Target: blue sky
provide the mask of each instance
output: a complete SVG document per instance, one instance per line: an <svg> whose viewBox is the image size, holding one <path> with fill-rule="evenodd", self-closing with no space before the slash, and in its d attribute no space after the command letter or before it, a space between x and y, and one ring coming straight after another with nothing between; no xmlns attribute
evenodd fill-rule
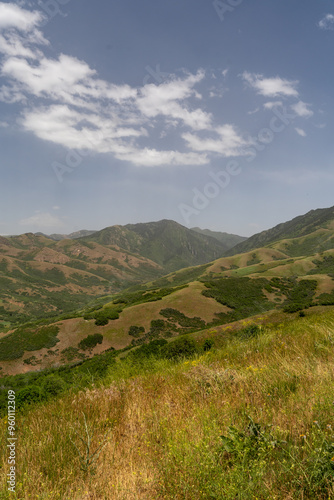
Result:
<svg viewBox="0 0 334 500"><path fill-rule="evenodd" d="M100 229L109 225L142 222L169 218L189 227L197 226L248 236L316 208L332 206L334 189L333 94L334 68L332 62L334 35L334 9L332 1L244 0L120 1L56 0L0 2L0 102L1 234L16 234L26 232L67 233L81 229Z"/></svg>

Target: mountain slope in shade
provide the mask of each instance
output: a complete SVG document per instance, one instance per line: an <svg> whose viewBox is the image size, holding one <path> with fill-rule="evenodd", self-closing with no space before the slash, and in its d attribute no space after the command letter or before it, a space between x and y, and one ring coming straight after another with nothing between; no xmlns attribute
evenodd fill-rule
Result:
<svg viewBox="0 0 334 500"><path fill-rule="evenodd" d="M238 244L234 247L226 252L226 255L234 255L273 244L281 240L299 238L305 237L314 233L313 242L309 242L306 249L301 243L299 255L303 255L304 251L310 254L333 248L334 237L333 233L334 223L334 206L329 208L312 210L304 215L299 216L287 222L278 225L270 229L254 235L245 241Z"/></svg>
<svg viewBox="0 0 334 500"><path fill-rule="evenodd" d="M89 237L89 241L96 241L103 245L115 245L128 251L138 254L155 262L161 266L167 271L174 271L189 266L203 264L221 257L226 250L226 246L212 237L197 233L171 220L164 220L156 222L133 224L129 224L125 226L115 226L109 227L97 232Z"/></svg>
<svg viewBox="0 0 334 500"><path fill-rule="evenodd" d="M194 227L190 229L198 233L213 237L214 238L221 242L226 247L226 251L232 248L238 244L246 240L248 238L237 235L231 234L224 232L212 231L208 229L202 229L198 227Z"/></svg>
<svg viewBox="0 0 334 500"><path fill-rule="evenodd" d="M49 238L53 240L58 241L65 239L75 239L89 236L95 233L97 231L93 230L78 230L80 231L73 232L69 234L61 234L55 233L50 235L46 235L43 233L35 233L36 235L40 235Z"/></svg>

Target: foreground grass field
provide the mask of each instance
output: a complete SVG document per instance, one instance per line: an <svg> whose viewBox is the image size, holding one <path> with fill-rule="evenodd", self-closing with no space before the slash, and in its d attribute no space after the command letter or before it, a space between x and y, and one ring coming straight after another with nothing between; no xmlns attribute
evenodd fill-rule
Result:
<svg viewBox="0 0 334 500"><path fill-rule="evenodd" d="M6 477L8 470L6 445L7 433L7 418L1 420L1 451L2 487L0 499L97 500L148 500L169 499L202 500L334 499L334 309L329 309L320 314L311 309L302 317L277 325L245 330L243 335L232 333L221 348L208 350L194 356L174 361L155 357L134 359L130 356L110 367L104 382L79 392L74 390L46 403L33 406L17 413L17 459L18 469L16 495L7 492Z"/></svg>

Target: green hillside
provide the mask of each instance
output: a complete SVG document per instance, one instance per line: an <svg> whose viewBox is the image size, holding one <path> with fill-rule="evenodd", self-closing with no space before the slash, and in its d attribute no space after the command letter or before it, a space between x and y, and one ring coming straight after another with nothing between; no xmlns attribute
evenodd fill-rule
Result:
<svg viewBox="0 0 334 500"><path fill-rule="evenodd" d="M99 299L87 306L54 322L50 320L43 324L58 328L55 343L50 347L48 337L34 350L27 341L31 335L39 336L44 327L40 324L30 324L0 339L0 365L5 373L18 373L29 363L34 370L67 362L67 350L71 348L71 360L75 361L111 349L130 349L147 343L153 340L167 339L225 325L238 326L242 321L271 314L280 318L295 314L303 314L312 307L334 305L334 250L306 258L291 258L276 250L267 248L231 257L224 257L205 265L180 270L158 279ZM102 343L96 346L88 353L79 348L80 342L88 335L98 334L102 336Z"/></svg>
<svg viewBox="0 0 334 500"><path fill-rule="evenodd" d="M87 231L73 233L69 239L59 238L52 239L41 234L27 234L0 239L0 330L28 321L39 318L47 318L74 311L88 303L97 297L116 292L133 284L139 284L180 268L209 262L223 254L225 247L216 240L204 235L200 235L172 221L161 221L156 223L127 226L113 226L87 236Z"/></svg>
<svg viewBox="0 0 334 500"><path fill-rule="evenodd" d="M225 245L226 249L227 250L248 239L244 237L224 232L214 231L206 229L202 229L198 227L193 227L192 230L201 234L202 234L213 237Z"/></svg>
<svg viewBox="0 0 334 500"><path fill-rule="evenodd" d="M304 226L299 223L297 232L302 233L312 226L313 232L293 238L287 238L257 249L231 256L225 256L203 264L178 269L183 259L205 262L205 256L215 254L220 243L212 238L187 229L171 221L162 221L155 223L109 227L86 238L56 241L34 235L24 235L6 240L0 246L4 255L0 261L1 280L3 284L0 311L4 333L0 341L0 365L5 373L20 373L29 367L34 370L93 356L109 349L131 349L154 340L167 339L225 325L235 325L251 317L272 314L282 317L292 314L304 314L309 308L334 305L334 279L333 220L310 217L307 213ZM80 347L85 337L99 334L102 340L87 352ZM51 342L43 332L45 327L56 328L57 332ZM321 240L323 248L332 247L324 251L311 253ZM32 335L42 339L36 343L29 340ZM316 221L324 223L326 227L317 227ZM175 271L165 274L171 265ZM17 329L11 333L5 334L11 328ZM137 247L137 254L130 252Z"/></svg>
<svg viewBox="0 0 334 500"><path fill-rule="evenodd" d="M125 499L136 498L150 499L235 500L258 499L327 500L333 497L333 467L334 443L333 425L334 313L332 308L327 310L310 310L306 317L282 321L275 325L264 325L256 319L237 330L209 330L192 339L188 334L172 342L154 341L129 354L112 351L72 367L63 368L2 379L1 410L3 417L8 389L16 391L16 427L19 431L19 445L16 451L20 467L16 493L19 498L47 498L51 500ZM9 468L6 452L0 455L2 497L7 500L6 481ZM7 420L5 416L0 421L1 450L5 450Z"/></svg>
<svg viewBox="0 0 334 500"><path fill-rule="evenodd" d="M226 246L212 237L200 234L188 229L173 221L167 220L157 222L134 224L129 224L125 226L113 226L97 232L90 237L90 241L96 241L105 245L116 245L129 251L140 254L142 256L154 261L163 267L166 272L211 261L223 255L226 249Z"/></svg>
<svg viewBox="0 0 334 500"><path fill-rule="evenodd" d="M313 233L305 245L301 245L297 244L292 250L292 255L306 255L333 248L334 242L333 230L334 216L334 207L331 208L312 210L306 214L295 218L290 221L280 224L271 229L254 235L243 242L238 244L227 252L226 255L232 255L271 245L274 243L287 239L302 238Z"/></svg>

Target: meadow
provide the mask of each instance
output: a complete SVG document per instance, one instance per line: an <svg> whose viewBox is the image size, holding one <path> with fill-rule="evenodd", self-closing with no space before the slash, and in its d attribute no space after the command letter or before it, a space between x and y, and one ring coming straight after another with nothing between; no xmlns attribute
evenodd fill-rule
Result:
<svg viewBox="0 0 334 500"><path fill-rule="evenodd" d="M75 386L41 402L23 405L17 413L17 454L18 472L16 494L9 494L6 488L7 463L6 458L7 418L3 417L0 424L2 481L0 499L89 500L181 499L194 500L214 499L219 500L306 500L334 498L334 378L334 308L309 308L304 317L297 315L276 325L259 326L248 320L240 331L231 331L228 326L222 330L222 340L213 342L217 332L210 330L194 341L191 335L182 336L193 348L174 350L168 357L162 341L150 349L144 346L124 357L119 357L107 369L103 378L92 378L88 386L79 388Z"/></svg>

